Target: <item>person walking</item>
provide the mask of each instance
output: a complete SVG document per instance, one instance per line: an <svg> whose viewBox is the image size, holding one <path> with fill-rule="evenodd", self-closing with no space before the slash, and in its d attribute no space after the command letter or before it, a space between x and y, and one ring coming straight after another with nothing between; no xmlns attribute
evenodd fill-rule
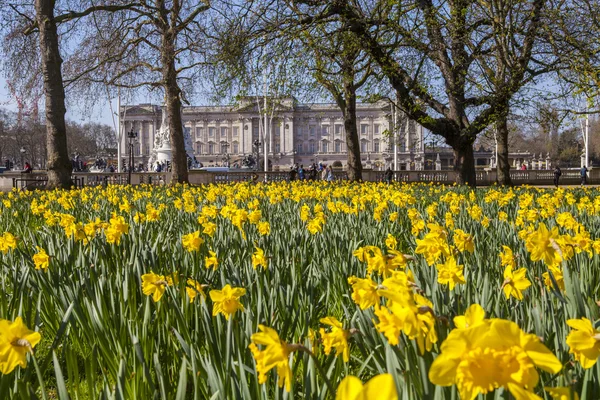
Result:
<svg viewBox="0 0 600 400"><path fill-rule="evenodd" d="M325 170L326 172L326 179L328 182L332 182L334 178L333 173L333 171L331 165L328 165Z"/></svg>
<svg viewBox="0 0 600 400"><path fill-rule="evenodd" d="M323 165L323 168L321 172L321 179L323 180L327 180L327 178L328 170L329 166Z"/></svg>
<svg viewBox="0 0 600 400"><path fill-rule="evenodd" d="M301 164L298 170L298 176L301 181L303 181L305 178L305 172L303 166L303 164Z"/></svg>
<svg viewBox="0 0 600 400"><path fill-rule="evenodd" d="M585 165L581 168L580 172L581 176L581 184L582 186L587 184L587 176L588 170L586 166Z"/></svg>
<svg viewBox="0 0 600 400"><path fill-rule="evenodd" d="M559 183L559 179L562 173L558 165L557 165L554 170L554 184L558 189Z"/></svg>
<svg viewBox="0 0 600 400"><path fill-rule="evenodd" d="M388 167L386 171L384 176L386 181L388 185L391 184L393 176L393 171L392 173L391 167Z"/></svg>
<svg viewBox="0 0 600 400"><path fill-rule="evenodd" d="M29 162L25 162L24 169L22 172L25 173L32 173L32 168Z"/></svg>

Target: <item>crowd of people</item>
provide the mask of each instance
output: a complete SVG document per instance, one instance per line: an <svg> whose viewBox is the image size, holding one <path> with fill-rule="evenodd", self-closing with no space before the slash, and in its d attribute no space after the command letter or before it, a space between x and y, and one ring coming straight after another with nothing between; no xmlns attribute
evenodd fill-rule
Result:
<svg viewBox="0 0 600 400"><path fill-rule="evenodd" d="M289 174L290 181L297 180L310 180L314 181L316 180L333 181L334 177L333 170L331 165L327 165L320 162L318 165L315 163L311 164L306 170L302 164L298 166L297 164L291 167Z"/></svg>

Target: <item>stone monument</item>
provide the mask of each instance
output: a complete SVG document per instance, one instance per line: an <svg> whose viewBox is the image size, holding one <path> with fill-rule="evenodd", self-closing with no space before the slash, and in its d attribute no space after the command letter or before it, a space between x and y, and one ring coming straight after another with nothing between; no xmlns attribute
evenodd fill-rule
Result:
<svg viewBox="0 0 600 400"><path fill-rule="evenodd" d="M149 161L148 160L150 171L155 167L156 162L172 162L172 152L170 140L170 132L166 106L161 107L162 118L160 126L155 135L154 145L150 154ZM188 157L193 159L194 156L191 136L184 126L183 126L185 150Z"/></svg>

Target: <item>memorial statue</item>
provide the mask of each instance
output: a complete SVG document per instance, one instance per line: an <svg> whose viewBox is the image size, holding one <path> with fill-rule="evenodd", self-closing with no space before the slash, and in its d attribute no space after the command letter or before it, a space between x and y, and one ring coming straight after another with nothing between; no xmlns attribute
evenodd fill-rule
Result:
<svg viewBox="0 0 600 400"><path fill-rule="evenodd" d="M166 105L161 108L162 120L159 128L156 132L154 140L154 145L151 151L148 163L149 169L152 170L157 161L172 161L171 153L170 132L168 115ZM184 135L184 142L186 154L188 159L194 159L194 154L190 132L183 125L182 128ZM181 110L182 122L183 124L183 107Z"/></svg>

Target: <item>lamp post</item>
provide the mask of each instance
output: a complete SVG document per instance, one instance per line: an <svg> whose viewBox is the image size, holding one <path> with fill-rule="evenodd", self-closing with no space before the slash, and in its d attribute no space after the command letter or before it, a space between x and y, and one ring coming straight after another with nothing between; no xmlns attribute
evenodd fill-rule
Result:
<svg viewBox="0 0 600 400"><path fill-rule="evenodd" d="M23 147L20 148L21 160L21 166L23 170L24 168L24 156L26 152L26 149Z"/></svg>
<svg viewBox="0 0 600 400"><path fill-rule="evenodd" d="M129 156L128 177L128 184L131 184L131 176L133 167L134 145L134 140L135 140L137 136L137 132L135 132L132 127L132 130L126 134L129 140Z"/></svg>

